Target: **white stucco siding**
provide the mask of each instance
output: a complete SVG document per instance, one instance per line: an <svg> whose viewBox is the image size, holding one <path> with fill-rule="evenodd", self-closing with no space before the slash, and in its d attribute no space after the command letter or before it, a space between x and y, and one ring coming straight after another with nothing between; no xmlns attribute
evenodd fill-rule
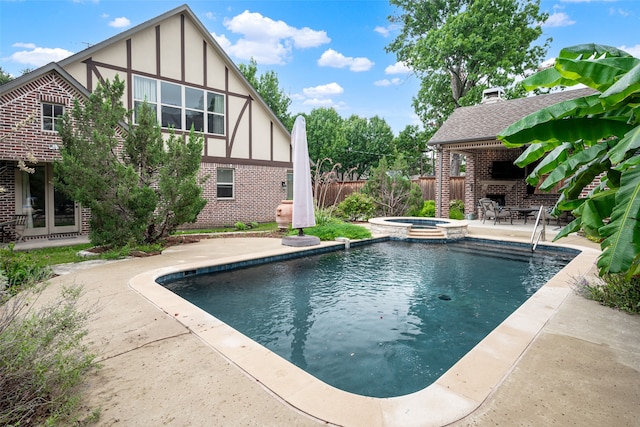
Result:
<svg viewBox="0 0 640 427"><path fill-rule="evenodd" d="M273 161L292 162L290 144L291 143L290 136L284 132L280 130L280 127L274 125L273 144Z"/></svg>
<svg viewBox="0 0 640 427"><path fill-rule="evenodd" d="M252 118L252 126L253 142L252 149L253 159L260 160L271 160L271 121L261 108L255 108L259 106L254 103L254 106Z"/></svg>
<svg viewBox="0 0 640 427"><path fill-rule="evenodd" d="M207 86L214 90L223 91L225 88L225 65L220 58L219 54L208 44L206 57L207 69Z"/></svg>
<svg viewBox="0 0 640 427"><path fill-rule="evenodd" d="M160 29L160 72L163 77L179 80L181 79L181 30L180 15L176 15L162 22Z"/></svg>
<svg viewBox="0 0 640 427"><path fill-rule="evenodd" d="M79 61L76 61L64 67L65 71L66 71L78 81L84 88L88 87L87 80L87 65Z"/></svg>
<svg viewBox="0 0 640 427"><path fill-rule="evenodd" d="M233 138L232 143L233 144L232 148L231 157L234 158L250 159L249 110L249 108L244 108L246 101L245 99L234 97L229 97L229 109L228 113L229 119L229 128L227 131L229 138Z"/></svg>
<svg viewBox="0 0 640 427"><path fill-rule="evenodd" d="M249 95L249 91L246 86L243 78L239 76L234 73L229 73L229 92L236 93L244 95Z"/></svg>
<svg viewBox="0 0 640 427"><path fill-rule="evenodd" d="M185 25L185 57L187 62L185 69L185 79L187 84L192 83L197 85L201 85L205 82L203 76L204 70L203 45L203 40L200 32L192 25Z"/></svg>
<svg viewBox="0 0 640 427"><path fill-rule="evenodd" d="M118 67L126 68L127 64L126 45L125 39L104 47L91 55L91 61L108 64Z"/></svg>
<svg viewBox="0 0 640 427"><path fill-rule="evenodd" d="M142 72L152 74L156 74L156 58L157 54L156 41L156 34L155 27L149 27L135 34L131 41L131 49L132 53L131 57L132 63L132 69L138 72Z"/></svg>
<svg viewBox="0 0 640 427"><path fill-rule="evenodd" d="M216 138L207 137L205 144L206 149L205 155L212 157L226 157L226 151L225 140Z"/></svg>

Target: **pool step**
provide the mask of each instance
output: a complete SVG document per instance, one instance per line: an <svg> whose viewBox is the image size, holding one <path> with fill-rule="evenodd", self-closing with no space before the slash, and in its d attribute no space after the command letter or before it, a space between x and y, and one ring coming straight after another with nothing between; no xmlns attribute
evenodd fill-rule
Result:
<svg viewBox="0 0 640 427"><path fill-rule="evenodd" d="M437 228L412 227L411 227L409 231L407 236L408 238L425 239L442 239L446 236Z"/></svg>

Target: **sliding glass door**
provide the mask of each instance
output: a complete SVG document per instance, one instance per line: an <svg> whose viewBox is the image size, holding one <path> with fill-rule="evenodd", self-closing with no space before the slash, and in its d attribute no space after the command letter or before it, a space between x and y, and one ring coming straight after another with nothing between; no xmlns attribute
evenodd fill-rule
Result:
<svg viewBox="0 0 640 427"><path fill-rule="evenodd" d="M77 204L60 192L54 189L53 182L53 167L50 163L42 166L36 166L33 173L18 171L16 178L16 201L19 213L27 214L27 225L26 236L36 236L79 232L79 210Z"/></svg>

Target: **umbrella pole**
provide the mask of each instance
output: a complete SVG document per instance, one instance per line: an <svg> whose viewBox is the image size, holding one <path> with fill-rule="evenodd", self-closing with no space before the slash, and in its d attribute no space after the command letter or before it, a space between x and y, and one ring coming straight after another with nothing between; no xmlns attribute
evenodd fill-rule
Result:
<svg viewBox="0 0 640 427"><path fill-rule="evenodd" d="M304 228L299 228L298 236L304 236L303 229Z"/></svg>

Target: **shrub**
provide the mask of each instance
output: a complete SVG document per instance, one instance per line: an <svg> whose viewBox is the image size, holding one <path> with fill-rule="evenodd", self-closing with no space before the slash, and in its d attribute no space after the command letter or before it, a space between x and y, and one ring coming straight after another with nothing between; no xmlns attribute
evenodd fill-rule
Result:
<svg viewBox="0 0 640 427"><path fill-rule="evenodd" d="M28 298L34 293L24 291L1 306L0 314L0 425L80 425L76 416L81 404L80 386L84 374L97 366L94 355L89 353L83 341L86 334L86 325L91 314L89 311L80 311L77 306L82 289L78 286L64 289L58 299L37 309ZM95 418L95 412L90 416Z"/></svg>
<svg viewBox="0 0 640 427"><path fill-rule="evenodd" d="M464 219L464 202L461 200L453 200L450 202L449 209L449 218L451 219L455 219L459 220Z"/></svg>
<svg viewBox="0 0 640 427"><path fill-rule="evenodd" d="M323 225L304 229L305 234L319 237L323 241L332 241L339 237L345 237L351 239L363 239L372 237L370 231L366 228L358 225L336 221ZM290 233L293 234L298 234L295 230Z"/></svg>
<svg viewBox="0 0 640 427"><path fill-rule="evenodd" d="M26 252L14 251L14 246L10 245L6 248L0 249L0 271L2 271L6 280L5 288L5 292L10 295L14 295L20 290L50 277L52 273L49 267L39 259Z"/></svg>
<svg viewBox="0 0 640 427"><path fill-rule="evenodd" d="M608 274L601 278L602 282L594 284L589 284L585 285L587 297L609 307L632 313L640 313L640 277L634 276L629 279L621 274Z"/></svg>
<svg viewBox="0 0 640 427"><path fill-rule="evenodd" d="M255 229L259 227L259 223L257 222L251 222L250 224L250 228Z"/></svg>
<svg viewBox="0 0 640 427"><path fill-rule="evenodd" d="M421 208L417 210L412 210L409 214L410 216L425 217L435 217L435 213L436 207L434 200L425 200Z"/></svg>
<svg viewBox="0 0 640 427"><path fill-rule="evenodd" d="M242 231L247 229L247 225L245 223L238 221L240 222L236 222L234 225L236 229Z"/></svg>
<svg viewBox="0 0 640 427"><path fill-rule="evenodd" d="M367 220L375 214L376 206L374 199L367 195L357 192L353 192L341 202L339 204L337 208L337 215L341 218L348 221Z"/></svg>

